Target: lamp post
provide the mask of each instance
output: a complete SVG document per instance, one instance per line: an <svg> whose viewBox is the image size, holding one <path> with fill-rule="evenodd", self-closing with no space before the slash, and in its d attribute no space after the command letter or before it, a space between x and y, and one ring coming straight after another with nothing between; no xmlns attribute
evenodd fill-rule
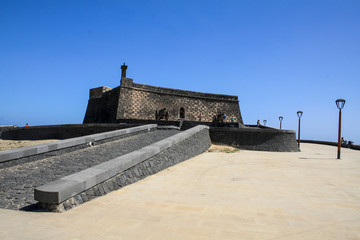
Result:
<svg viewBox="0 0 360 240"><path fill-rule="evenodd" d="M301 111L297 111L297 115L299 119L298 126L298 147L300 150L300 119L303 114L303 112Z"/></svg>
<svg viewBox="0 0 360 240"><path fill-rule="evenodd" d="M263 120L264 126L266 126L267 120Z"/></svg>
<svg viewBox="0 0 360 240"><path fill-rule="evenodd" d="M341 143L341 111L344 106L346 101L343 99L338 99L334 102L336 102L337 107L339 110L339 120L338 137L338 144L337 155L337 159L340 159Z"/></svg>
<svg viewBox="0 0 360 240"><path fill-rule="evenodd" d="M282 124L283 116L279 116L280 125L280 129L282 129Z"/></svg>

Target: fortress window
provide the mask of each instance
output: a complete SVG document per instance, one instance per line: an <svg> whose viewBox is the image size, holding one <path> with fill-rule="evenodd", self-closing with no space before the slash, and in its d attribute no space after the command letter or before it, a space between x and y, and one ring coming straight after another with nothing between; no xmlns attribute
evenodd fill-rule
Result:
<svg viewBox="0 0 360 240"><path fill-rule="evenodd" d="M183 118L181 119L185 118L185 110L182 106L180 109L180 118Z"/></svg>

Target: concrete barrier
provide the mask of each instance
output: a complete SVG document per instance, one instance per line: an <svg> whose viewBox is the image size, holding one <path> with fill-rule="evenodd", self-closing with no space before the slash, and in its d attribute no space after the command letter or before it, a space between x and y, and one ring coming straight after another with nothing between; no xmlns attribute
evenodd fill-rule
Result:
<svg viewBox="0 0 360 240"><path fill-rule="evenodd" d="M55 181L36 188L34 194L35 200L39 201L41 207L47 210L58 212L65 211L85 202L139 180L180 162L188 159L204 152L210 147L211 143L209 135L209 128L206 126L198 126L175 135L133 152L122 156Z"/></svg>
<svg viewBox="0 0 360 240"><path fill-rule="evenodd" d="M47 154L51 152L51 156L55 155L86 147L96 143L117 138L139 133L144 131L148 131L156 129L157 125L152 123L151 125L147 125L117 130L74 138L43 144L14 149L0 152L0 168L11 166L19 164L30 161L34 161L48 156Z"/></svg>

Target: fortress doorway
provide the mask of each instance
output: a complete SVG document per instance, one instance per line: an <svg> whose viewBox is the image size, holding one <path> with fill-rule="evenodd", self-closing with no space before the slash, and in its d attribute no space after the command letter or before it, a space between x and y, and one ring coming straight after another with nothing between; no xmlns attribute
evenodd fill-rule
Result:
<svg viewBox="0 0 360 240"><path fill-rule="evenodd" d="M179 114L181 119L184 119L185 117L185 110L182 106L180 109L180 113Z"/></svg>

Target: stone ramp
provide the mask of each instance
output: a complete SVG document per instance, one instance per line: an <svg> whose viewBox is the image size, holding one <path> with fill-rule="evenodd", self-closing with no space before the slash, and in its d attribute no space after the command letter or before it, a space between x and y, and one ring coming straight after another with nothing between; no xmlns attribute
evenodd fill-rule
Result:
<svg viewBox="0 0 360 240"><path fill-rule="evenodd" d="M155 130L157 126L156 124L147 125L124 129L117 130L94 134L79 137L71 138L64 140L48 143L3 151L0 151L0 168L12 166L24 163L38 160L52 156L59 155L73 151L91 146L95 144L100 144L106 142L112 141L123 138L128 136L150 131Z"/></svg>
<svg viewBox="0 0 360 240"><path fill-rule="evenodd" d="M83 203L140 180L204 152L210 147L211 143L209 133L209 127L205 126L198 126L162 140L140 149L87 169L36 188L34 194L36 200L38 200L41 208L49 211L62 212L73 208Z"/></svg>
<svg viewBox="0 0 360 240"><path fill-rule="evenodd" d="M88 168L117 157L139 149L176 134L180 132L176 130L156 130L131 136L111 142L105 143L63 154L58 156L48 157L44 159L25 163L15 166L0 169L0 208L14 209L17 210L36 203L34 199L34 188Z"/></svg>

